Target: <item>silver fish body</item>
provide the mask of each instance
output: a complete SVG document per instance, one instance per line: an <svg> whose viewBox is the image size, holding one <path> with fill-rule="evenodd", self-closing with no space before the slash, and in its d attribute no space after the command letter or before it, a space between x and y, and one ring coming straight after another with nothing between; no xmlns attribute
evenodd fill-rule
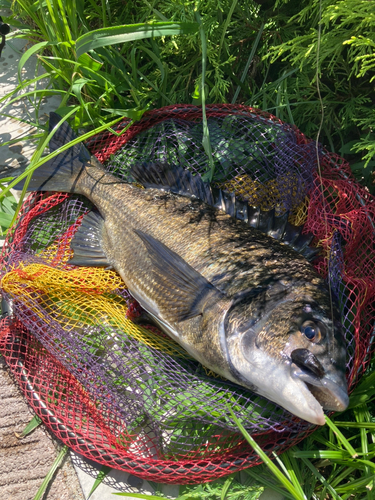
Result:
<svg viewBox="0 0 375 500"><path fill-rule="evenodd" d="M338 311L332 304L327 286L304 257L289 247L200 200L193 196L183 196L155 188L143 189L132 184L123 183L108 173L79 145L41 167L31 179L31 189L80 193L90 199L98 210L86 215L72 243L74 254L72 264L111 266L119 273L133 295L161 328L204 365L228 379L270 399L305 420L322 426L325 422L323 409L342 411L348 406L348 399L345 375L345 349ZM65 123L55 135L54 149L74 136Z"/></svg>

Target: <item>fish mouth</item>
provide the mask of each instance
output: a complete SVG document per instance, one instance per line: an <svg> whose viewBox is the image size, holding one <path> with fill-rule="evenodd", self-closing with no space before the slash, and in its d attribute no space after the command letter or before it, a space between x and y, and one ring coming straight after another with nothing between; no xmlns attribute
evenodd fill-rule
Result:
<svg viewBox="0 0 375 500"><path fill-rule="evenodd" d="M312 395L322 407L324 410L335 411L343 411L348 407L349 401L349 397L347 393L346 383L344 383L340 380L334 380L333 376L326 375L322 377L320 377L309 371L303 369L293 362L291 365L291 375L303 383L304 383Z"/></svg>
<svg viewBox="0 0 375 500"><path fill-rule="evenodd" d="M309 349L300 348L292 351L290 355L291 357L291 372L292 376L296 377L305 384L315 398L325 410L339 411L343 411L347 408L349 401L345 376L343 371L335 370L337 371L328 370L328 373L317 358Z"/></svg>
<svg viewBox="0 0 375 500"><path fill-rule="evenodd" d="M227 378L252 390L279 405L294 415L315 425L326 425L323 407L327 408L331 407L328 403L329 399L341 401L335 405L335 410L342 409L347 406L347 397L344 389L336 390L341 385L327 382L327 375L320 377L299 366L289 358L283 362L275 363L275 359L267 353L259 349L253 349L246 353L246 357L241 357L234 345L229 345L229 355L233 366L241 375L242 379L247 380L249 384L244 384L232 371ZM257 389L249 387L250 383Z"/></svg>
<svg viewBox="0 0 375 500"><path fill-rule="evenodd" d="M246 357L241 358L231 344L228 350L232 364L245 380L256 386L255 392L278 404L296 416L315 425L326 425L324 410L344 411L347 407L349 400L347 393L345 378L341 372L327 371L319 364L312 365L315 372L290 358L278 363L267 353L258 349L254 349L246 353ZM238 377L226 377L239 384ZM241 385L248 386L241 381Z"/></svg>

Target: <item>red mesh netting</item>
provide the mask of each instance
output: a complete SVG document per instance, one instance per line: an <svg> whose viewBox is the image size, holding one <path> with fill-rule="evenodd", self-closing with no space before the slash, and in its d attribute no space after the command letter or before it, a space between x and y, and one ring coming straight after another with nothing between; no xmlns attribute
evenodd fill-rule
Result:
<svg viewBox="0 0 375 500"><path fill-rule="evenodd" d="M125 422L118 415L110 413L100 401L92 400L83 386L17 321L13 322L6 318L0 322L0 349L26 398L30 405L46 426L60 439L72 449L97 462L114 468L123 470L150 481L182 484L206 482L260 463L261 461L244 440L229 433L224 441L222 435L215 436L221 444L216 453L211 451L206 458L204 449L199 451L203 458L173 460L151 459L147 456L150 448L156 449L157 445L147 434L128 434ZM271 432L256 436L257 440L268 453L276 449L281 452L294 445L307 435L308 431L301 434L292 431L283 433Z"/></svg>
<svg viewBox="0 0 375 500"><path fill-rule="evenodd" d="M98 462L127 471L149 480L174 483L201 483L260 462L237 431L236 424L228 417L227 402L231 404L236 415L267 452L282 452L305 437L312 427L276 405L210 373L155 327L140 327L130 321L139 311L117 273L99 268L79 268L69 265L71 239L91 204L76 195L34 193L25 203L15 227L9 233L2 255L2 295L10 305L10 315L2 321L0 349L34 410L55 434L73 449ZM374 198L353 179L348 163L320 148L321 177L317 172L316 147L301 132L270 115L246 106L208 106L207 113L215 167L214 183L265 209L275 208L278 213L289 211L295 224L305 224L305 231L315 235L314 243L324 250L314 265L329 281L340 308L348 354L347 363L349 386L353 387L370 358L374 324ZM202 147L201 109L194 106L173 106L149 112L121 135L103 134L92 139L88 146L115 176L128 180L131 163L161 160L179 164L203 175L207 172L207 159ZM116 130L124 130L128 124L125 120Z"/></svg>

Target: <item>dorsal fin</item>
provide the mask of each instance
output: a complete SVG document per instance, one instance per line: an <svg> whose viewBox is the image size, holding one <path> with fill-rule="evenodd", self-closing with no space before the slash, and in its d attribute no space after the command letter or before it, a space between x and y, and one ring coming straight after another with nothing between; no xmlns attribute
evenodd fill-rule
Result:
<svg viewBox="0 0 375 500"><path fill-rule="evenodd" d="M141 184L146 188L150 188L163 189L180 195L198 198L212 206L214 202L209 184L203 182L199 174L194 176L191 172L182 168L164 163L157 162L146 164L137 164L132 167L131 174L135 181Z"/></svg>
<svg viewBox="0 0 375 500"><path fill-rule="evenodd" d="M307 260L312 261L320 251L309 246L313 238L312 234L302 235L303 226L294 226L288 222L289 212L279 216L275 216L275 209L266 212L259 207L250 207L246 201L237 199L233 192L224 191L203 181L199 174L193 175L190 171L177 166L161 162L145 163L134 165L131 170L131 177L146 188L153 188L160 189L184 196L195 197L216 208L221 210L270 236L290 246L296 251L304 256Z"/></svg>

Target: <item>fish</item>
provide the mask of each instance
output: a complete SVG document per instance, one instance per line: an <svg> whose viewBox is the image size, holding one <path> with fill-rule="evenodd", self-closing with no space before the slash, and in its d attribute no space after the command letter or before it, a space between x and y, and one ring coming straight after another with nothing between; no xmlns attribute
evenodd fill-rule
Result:
<svg viewBox="0 0 375 500"><path fill-rule="evenodd" d="M316 425L325 425L324 411L344 411L349 401L345 370L346 352L339 311L332 299L326 283L310 263L316 251L307 244L312 240L287 221L288 213L281 216L264 212L236 199L232 193L225 193L204 183L200 177L180 167L161 163L133 165L131 173L134 182L124 182L107 172L101 163L81 144L77 144L34 170L28 187L29 191L58 191L84 195L96 207L85 216L71 243L74 254L69 263L78 266L101 266L115 269L125 283L130 293L159 327L203 365L223 377L274 402L298 417ZM50 143L51 152L77 137L66 121L57 129L60 116L51 112L49 126L54 133ZM14 189L23 189L23 180Z"/></svg>

